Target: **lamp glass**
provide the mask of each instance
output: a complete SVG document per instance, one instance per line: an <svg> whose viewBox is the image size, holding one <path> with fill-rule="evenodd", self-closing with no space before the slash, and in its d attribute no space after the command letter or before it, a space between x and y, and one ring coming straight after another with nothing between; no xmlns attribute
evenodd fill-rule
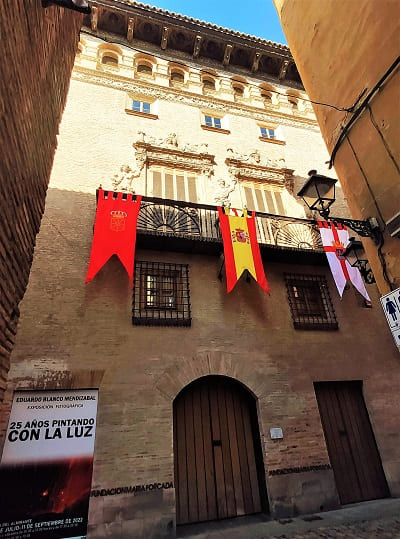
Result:
<svg viewBox="0 0 400 539"><path fill-rule="evenodd" d="M332 204L335 200L335 186L336 180L325 177L319 176L315 177L316 189L318 193L318 197L322 200L329 202Z"/></svg>
<svg viewBox="0 0 400 539"><path fill-rule="evenodd" d="M304 201L311 210L324 211L328 210L330 206L335 200L335 184L337 180L329 178L328 177L316 174L312 174L306 183L299 192L298 196L302 197Z"/></svg>
<svg viewBox="0 0 400 539"><path fill-rule="evenodd" d="M365 262L363 257L364 249L362 243L354 238L350 238L349 243L344 254L346 259L352 267L360 267L360 261Z"/></svg>

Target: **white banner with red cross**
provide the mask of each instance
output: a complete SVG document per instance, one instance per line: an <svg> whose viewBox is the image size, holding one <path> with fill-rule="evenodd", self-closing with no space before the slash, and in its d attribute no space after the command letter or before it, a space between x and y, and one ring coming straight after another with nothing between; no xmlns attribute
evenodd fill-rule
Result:
<svg viewBox="0 0 400 539"><path fill-rule="evenodd" d="M339 223L337 224L325 221L318 221L322 241L329 265L340 296L342 297L343 291L347 282L351 281L353 285L366 300L370 301L366 288L359 270L355 267L351 266L344 256L344 253L349 242L349 234L346 226Z"/></svg>

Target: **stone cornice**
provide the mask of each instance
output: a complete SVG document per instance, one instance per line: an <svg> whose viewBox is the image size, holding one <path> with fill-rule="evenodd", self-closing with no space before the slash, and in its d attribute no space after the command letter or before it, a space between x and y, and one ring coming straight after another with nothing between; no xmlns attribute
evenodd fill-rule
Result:
<svg viewBox="0 0 400 539"><path fill-rule="evenodd" d="M269 159L264 163L260 162L261 157L257 149L248 155L234 153L232 149L228 149L228 156L225 161L231 176L236 180L244 180L264 184L268 184L280 189L287 188L291 193L293 189L293 170L285 167L284 159L276 160Z"/></svg>
<svg viewBox="0 0 400 539"><path fill-rule="evenodd" d="M241 103L239 104L208 95L201 95L171 87L163 87L152 83L147 80L143 81L138 79L132 80L118 74L114 72L110 73L97 71L77 65L75 65L72 75L72 79L83 82L116 89L121 91L141 93L141 95L173 102L178 102L199 108L218 110L233 115L249 117L259 121L276 123L296 127L302 127L306 126L318 132L318 125L316 120L299 116L295 117L281 112L271 110L267 112L253 106Z"/></svg>

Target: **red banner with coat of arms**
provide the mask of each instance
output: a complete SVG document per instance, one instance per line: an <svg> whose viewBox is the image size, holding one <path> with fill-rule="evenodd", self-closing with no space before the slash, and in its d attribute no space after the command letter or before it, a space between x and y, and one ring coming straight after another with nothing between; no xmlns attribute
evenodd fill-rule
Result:
<svg viewBox="0 0 400 539"><path fill-rule="evenodd" d="M88 270L85 283L88 283L106 263L113 254L117 255L128 273L131 282L133 282L134 262L136 239L136 229L137 221L141 200L141 196L123 193L118 193L99 189L93 239Z"/></svg>
<svg viewBox="0 0 400 539"><path fill-rule="evenodd" d="M233 289L243 272L247 270L264 290L269 293L268 284L266 278L256 235L255 218L255 212L249 217L246 210L241 211L242 215L238 216L238 210L226 208L218 207L219 217L223 241L227 284L227 291L229 292Z"/></svg>

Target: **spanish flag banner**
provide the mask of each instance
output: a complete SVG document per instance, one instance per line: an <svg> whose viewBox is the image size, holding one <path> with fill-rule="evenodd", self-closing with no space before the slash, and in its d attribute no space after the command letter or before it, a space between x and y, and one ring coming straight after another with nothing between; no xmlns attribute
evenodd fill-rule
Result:
<svg viewBox="0 0 400 539"><path fill-rule="evenodd" d="M131 283L133 283L134 261L136 238L136 229L137 221L141 200L141 196L111 191L105 191L99 188L93 239L88 270L85 283L88 283L106 263L113 254L117 255L128 273Z"/></svg>
<svg viewBox="0 0 400 539"><path fill-rule="evenodd" d="M269 293L268 283L266 279L256 234L255 219L255 212L249 217L246 209L242 210L242 216L238 216L238 210L226 208L218 207L219 217L223 241L227 284L227 293L231 292L244 271L247 270L264 290Z"/></svg>

